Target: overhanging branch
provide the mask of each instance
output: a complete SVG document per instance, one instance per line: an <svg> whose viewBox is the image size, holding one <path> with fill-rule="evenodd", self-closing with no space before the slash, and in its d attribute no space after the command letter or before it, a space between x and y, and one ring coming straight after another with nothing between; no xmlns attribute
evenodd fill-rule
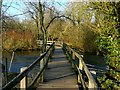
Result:
<svg viewBox="0 0 120 90"><path fill-rule="evenodd" d="M14 17L22 15L29 13L28 11L23 13L22 13L10 16L8 17Z"/></svg>
<svg viewBox="0 0 120 90"><path fill-rule="evenodd" d="M73 25L75 25L74 19L73 21L70 17L63 15L60 16L56 16L53 18L51 20L46 27L46 31L48 29L51 24L55 19L64 17L65 18L73 22Z"/></svg>

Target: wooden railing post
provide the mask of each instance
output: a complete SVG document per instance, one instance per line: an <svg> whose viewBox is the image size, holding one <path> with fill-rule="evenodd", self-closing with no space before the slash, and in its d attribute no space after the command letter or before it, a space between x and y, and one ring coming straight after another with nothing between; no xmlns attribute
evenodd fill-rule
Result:
<svg viewBox="0 0 120 90"><path fill-rule="evenodd" d="M53 49L54 51L54 46L53 46L48 53L48 59L50 63L51 61L51 59L50 59L52 55Z"/></svg>
<svg viewBox="0 0 120 90"><path fill-rule="evenodd" d="M79 58L79 66L78 66L80 70L83 70L83 67L82 58Z"/></svg>
<svg viewBox="0 0 120 90"><path fill-rule="evenodd" d="M73 62L75 62L73 60L75 60L75 53L71 51L72 59ZM72 68L76 68L74 66L74 63L73 63L72 64Z"/></svg>
<svg viewBox="0 0 120 90"><path fill-rule="evenodd" d="M72 52L72 59L75 60L75 52Z"/></svg>
<svg viewBox="0 0 120 90"><path fill-rule="evenodd" d="M22 90L26 90L27 88L27 76L23 78L20 82L20 89ZM27 67L23 67L22 69L21 67L21 74L25 69L26 71Z"/></svg>
<svg viewBox="0 0 120 90"><path fill-rule="evenodd" d="M72 53L69 49L68 49L67 49L71 57Z"/></svg>
<svg viewBox="0 0 120 90"><path fill-rule="evenodd" d="M77 62L79 63L78 66L79 70L83 70L82 60L81 59L83 58L78 58L79 61ZM78 75L78 83L81 83L81 80L79 74Z"/></svg>
<svg viewBox="0 0 120 90"><path fill-rule="evenodd" d="M40 72L44 66L44 57L40 62ZM40 81L43 82L44 78L43 74L44 76L44 72L43 71L40 77Z"/></svg>
<svg viewBox="0 0 120 90"><path fill-rule="evenodd" d="M46 63L48 59L49 62L50 60L50 56L49 58L50 52L51 51L49 51L46 56L47 56L46 59Z"/></svg>
<svg viewBox="0 0 120 90"><path fill-rule="evenodd" d="M85 89L89 88L87 89L91 89L91 88L95 90L97 90L98 87L97 84L91 74L84 61L83 60L83 55L80 55L73 50L73 49L69 47L65 44L64 43L63 47L66 52L69 52L66 54L69 54L69 56L72 66L72 68L76 68L78 71L78 77L77 75L78 79L78 83L81 84L82 84L83 88ZM86 84L83 77L81 76L85 75L81 72L84 71L88 79L88 85L86 85ZM77 57L79 61L78 65L75 64L74 61Z"/></svg>
<svg viewBox="0 0 120 90"><path fill-rule="evenodd" d="M98 88L97 84L92 80L94 79L90 80L89 81L89 85L88 86L89 90L92 88L93 90L97 90Z"/></svg>
<svg viewBox="0 0 120 90"><path fill-rule="evenodd" d="M89 84L88 87L89 89L93 88L94 90L95 86L94 88L94 83L90 81L92 80L89 80Z"/></svg>
<svg viewBox="0 0 120 90"><path fill-rule="evenodd" d="M5 81L6 85L8 82L8 65L7 61L8 61L6 57L5 66Z"/></svg>
<svg viewBox="0 0 120 90"><path fill-rule="evenodd" d="M78 73L77 78L78 83L81 83L81 80L79 75Z"/></svg>

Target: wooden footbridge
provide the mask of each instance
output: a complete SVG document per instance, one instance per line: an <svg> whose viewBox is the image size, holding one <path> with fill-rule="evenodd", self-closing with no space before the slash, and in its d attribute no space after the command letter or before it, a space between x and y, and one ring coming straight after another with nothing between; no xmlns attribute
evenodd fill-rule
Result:
<svg viewBox="0 0 120 90"><path fill-rule="evenodd" d="M56 42L52 43L50 47L48 48L46 52L40 55L40 57L33 62L30 66L22 68L21 71L22 72L11 81L5 85L2 89L3 90L13 89L17 87L17 88L24 89L33 89L42 90L52 88L52 90L61 89L65 90L68 89L73 89L77 90L84 89L92 89L90 88L98 89L98 87L93 77L87 67L82 58L82 55L80 55L77 53L71 48L64 43L60 44L61 45L57 45L54 43ZM35 75L33 79L31 80L28 79L30 78L29 73L37 66L39 66L40 67L37 73L36 74L32 73Z"/></svg>

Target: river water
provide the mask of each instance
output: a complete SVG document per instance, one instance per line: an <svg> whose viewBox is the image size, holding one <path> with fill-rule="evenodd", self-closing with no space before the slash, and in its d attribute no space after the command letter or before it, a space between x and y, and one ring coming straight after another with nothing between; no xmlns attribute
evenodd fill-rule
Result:
<svg viewBox="0 0 120 90"><path fill-rule="evenodd" d="M29 65L39 57L40 53L40 51L17 51L16 53L15 51L15 56L13 61L11 65L10 71L8 72L12 72L19 73L20 72L20 68L29 66ZM94 65L105 68L106 64L105 65L105 60L103 56L89 55L84 55L84 59L85 63L92 65ZM9 70L11 55L7 52L3 52L2 55L2 62L5 66L5 58L7 58L8 64L8 70Z"/></svg>
<svg viewBox="0 0 120 90"><path fill-rule="evenodd" d="M40 51L17 51L16 53L15 51L15 55L13 61L11 65L11 67L9 70L11 59L12 54L11 56L11 54L7 52L3 52L2 55L2 62L5 66L5 62L6 60L4 59L8 58L7 59L8 66L7 64L8 68L8 71L11 72L19 73L20 72L20 68L29 66L32 62L33 62L39 57L40 53Z"/></svg>

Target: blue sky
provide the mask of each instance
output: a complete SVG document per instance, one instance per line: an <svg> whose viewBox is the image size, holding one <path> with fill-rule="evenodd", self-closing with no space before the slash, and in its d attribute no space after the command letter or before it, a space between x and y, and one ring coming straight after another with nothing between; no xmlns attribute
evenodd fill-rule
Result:
<svg viewBox="0 0 120 90"><path fill-rule="evenodd" d="M7 8L3 7L3 13L5 11L7 12L4 14L11 16L12 16L24 13L25 12L26 12L25 6L26 7L24 3L26 1L38 1L36 0L3 0L3 5L7 5L7 7L10 6L10 3L12 7L9 7L8 10ZM47 4L51 5L49 6L54 5L56 9L60 12L60 11L64 11L66 8L68 4L67 3L73 0L51 0L53 1L49 0L45 0L47 1ZM25 19L28 19L29 15L28 17L26 13L26 15L24 14L25 15L20 15L15 17L19 18L20 22L21 21ZM95 18L93 14L91 22L94 22L95 20ZM7 11L5 10L7 9L7 10Z"/></svg>
<svg viewBox="0 0 120 90"><path fill-rule="evenodd" d="M3 0L3 5L8 5L4 7L4 6L3 6L3 12L5 12L6 15L12 16L17 14L22 14L24 12L25 9L25 6L24 3L19 0L17 2L15 2L16 0ZM18 18L22 18L23 17L24 18L24 16L21 15L21 16L18 16ZM11 7L9 7L10 5ZM7 8L8 6L9 8ZM13 2L11 3L11 2ZM7 11L6 10L7 10ZM6 11L6 12L5 11Z"/></svg>
<svg viewBox="0 0 120 90"><path fill-rule="evenodd" d="M37 2L37 0L3 0L3 5L7 5L7 7L11 5L11 7L7 8L3 7L3 12L6 11L6 13L4 14L8 15L9 14L11 16L18 14L23 14L21 13L25 12L25 6L24 2L28 2L29 1L33 2ZM52 0L54 2L54 6L58 9L56 10L63 11L65 11L63 10L67 7L65 7L67 2L67 0ZM23 19L28 18L24 15L21 15L17 16L18 18ZM52 4L51 0L47 0L46 0L48 4L51 5ZM44 1L45 1L45 0L41 0Z"/></svg>

